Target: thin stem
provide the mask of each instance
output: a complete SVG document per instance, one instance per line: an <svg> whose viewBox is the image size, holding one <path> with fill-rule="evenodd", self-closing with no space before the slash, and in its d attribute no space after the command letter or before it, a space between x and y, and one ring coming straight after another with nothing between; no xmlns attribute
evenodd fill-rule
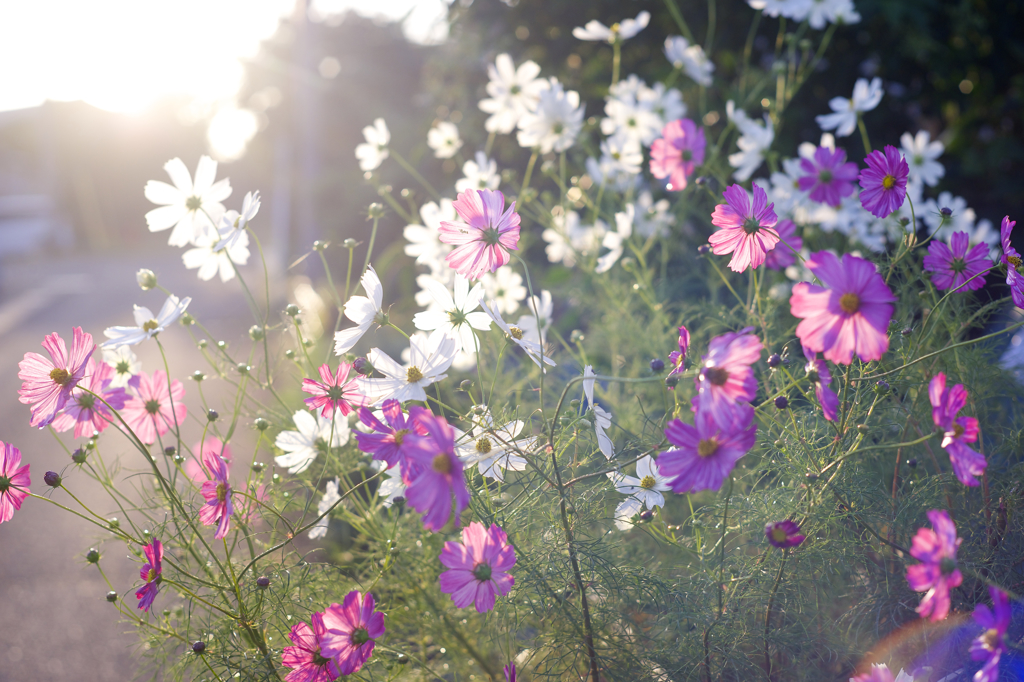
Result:
<svg viewBox="0 0 1024 682"><path fill-rule="evenodd" d="M772 666L768 640L770 629L770 620L776 594L782 579L783 572L788 554L788 550L784 550L783 555L775 581L771 591L766 610L763 641L764 643L764 654L766 675L769 681L771 680Z"/></svg>

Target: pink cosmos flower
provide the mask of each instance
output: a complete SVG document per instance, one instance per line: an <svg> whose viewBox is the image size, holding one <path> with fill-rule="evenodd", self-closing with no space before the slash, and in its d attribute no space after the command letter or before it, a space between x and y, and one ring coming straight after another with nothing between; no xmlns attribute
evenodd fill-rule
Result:
<svg viewBox="0 0 1024 682"><path fill-rule="evenodd" d="M916 611L923 617L927 617L934 622L944 619L948 614L950 607L950 588L959 586L962 582L962 575L956 565L956 553L962 539L957 538L955 526L945 510L931 510L926 513L934 529L920 528L913 539L911 551L912 556L923 563L907 567L907 578L910 588L919 592L928 590Z"/></svg>
<svg viewBox="0 0 1024 682"><path fill-rule="evenodd" d="M187 476L194 482L198 482L208 477L203 465L200 463L209 453L222 459L229 464L233 461L231 447L215 436L208 436L203 440L194 444L192 448L193 452L199 452L198 459L194 456L189 458L185 463L183 468Z"/></svg>
<svg viewBox="0 0 1024 682"><path fill-rule="evenodd" d="M510 261L509 249L516 250L520 234L520 216L515 211L515 201L504 211L504 196L500 191L484 189L469 189L459 195L452 205L464 223L441 221L439 229L439 241L456 246L446 257L446 262L459 273L470 279L478 279L484 272L493 272Z"/></svg>
<svg viewBox="0 0 1024 682"><path fill-rule="evenodd" d="M938 290L954 289L961 291L976 290L982 288L986 281L983 272L991 267L991 262L988 257L988 246L982 243L976 245L968 251L969 237L966 232L954 232L951 236L949 246L941 242L933 241L929 244L928 253L923 260L924 269L933 273L932 282Z"/></svg>
<svg viewBox="0 0 1024 682"><path fill-rule="evenodd" d="M1024 262L1019 254L1013 247L1010 239L1012 231L1017 221L1010 221L1006 215L1001 222L1001 244L1003 252L1001 260L1007 267L1007 276L1006 283L1010 287L1013 304L1019 308L1024 308Z"/></svg>
<svg viewBox="0 0 1024 682"><path fill-rule="evenodd" d="M806 261L806 265L825 286L820 286L802 282L794 286L790 301L792 315L802 319L795 332L805 347L815 352L823 352L826 359L838 364L850 364L855 353L865 362L880 359L889 347L887 330L893 311L891 303L897 300L871 262L846 253L840 262L836 256L826 251L813 253Z"/></svg>
<svg viewBox="0 0 1024 682"><path fill-rule="evenodd" d="M690 426L677 419L669 423L665 430L665 435L671 443L679 448L661 453L656 462L661 476L670 477L669 485L675 493L692 493L704 490L719 490L739 459L752 448L756 440L756 424L729 421L722 423L717 422L711 410L698 410L695 415L694 425Z"/></svg>
<svg viewBox="0 0 1024 682"><path fill-rule="evenodd" d="M30 465L19 466L21 462L21 452L17 447L0 441L0 523L10 521L13 516L14 511L20 510L23 500L29 496L30 474Z"/></svg>
<svg viewBox="0 0 1024 682"><path fill-rule="evenodd" d="M763 346L760 340L751 333L752 327L748 327L736 332L730 332L712 339L696 381L698 395L693 399L698 411L711 411L717 424L725 424L732 421L749 422L753 408L748 404L756 397L757 381L751 367L760 357Z"/></svg>
<svg viewBox="0 0 1024 682"><path fill-rule="evenodd" d="M330 682L337 679L340 675L337 665L333 659L322 654L322 640L327 632L322 613L312 613L311 618L312 627L304 622L297 623L291 630L288 635L294 646L285 647L282 652L282 665L294 669L285 677L285 682Z"/></svg>
<svg viewBox="0 0 1024 682"><path fill-rule="evenodd" d="M389 469L399 463L406 484L410 483L408 458L411 451L419 448L425 431L416 429L416 424L403 413L399 401L390 398L382 403L382 412L387 424L382 423L367 407L360 408L359 413L360 422L375 431L371 433L355 432L358 446L361 451L372 455L373 459L385 461Z"/></svg>
<svg viewBox="0 0 1024 682"><path fill-rule="evenodd" d="M825 419L829 421L836 421L839 405L838 395L830 389L831 375L825 360L817 358L817 354L806 347L802 348L808 361L805 368L807 374L814 387L816 399L822 407Z"/></svg>
<svg viewBox="0 0 1024 682"><path fill-rule="evenodd" d="M753 205L744 189L735 183L723 193L728 204L718 204L712 215L712 223L720 229L712 234L708 240L715 255L734 254L728 265L734 272L743 272L748 266L757 269L765 260L765 253L775 248L780 238L774 228L778 221L773 204L768 203L765 191L753 183Z"/></svg>
<svg viewBox="0 0 1024 682"><path fill-rule="evenodd" d="M465 482L462 463L455 451L455 433L444 417L435 416L425 409L410 412L416 424L428 432L416 450L410 452L407 458L413 470L413 478L406 491L405 497L409 506L423 514L424 528L437 532L448 522L452 511L452 500L454 496L456 527L461 513L468 505L470 495Z"/></svg>
<svg viewBox="0 0 1024 682"><path fill-rule="evenodd" d="M511 663L503 668L503 672L506 678L506 682L517 682L517 675L516 668L514 663Z"/></svg>
<svg viewBox="0 0 1024 682"><path fill-rule="evenodd" d="M765 527L765 534L770 544L779 548L789 548L799 546L807 537L802 533L798 524L790 519L782 521L769 523Z"/></svg>
<svg viewBox="0 0 1024 682"><path fill-rule="evenodd" d="M688 330L684 325L678 328L679 334L678 344L679 350L670 352L669 356L669 362L672 367L669 376L681 373L685 370L685 358L690 341L690 334Z"/></svg>
<svg viewBox="0 0 1024 682"><path fill-rule="evenodd" d="M767 253L765 259L765 266L770 269L777 270L783 270L797 262L797 254L803 246L802 238L796 232L796 225L790 219L783 219L776 224L775 228L780 240L776 247Z"/></svg>
<svg viewBox="0 0 1024 682"><path fill-rule="evenodd" d="M971 417L956 417L957 413L966 405L968 393L962 384L958 384L949 389L946 388L946 375L941 371L929 382L929 398L933 408L932 415L934 424L945 432L941 445L948 453L956 476L966 486L978 486L979 482L973 477L982 475L987 465L984 455L973 451L964 443L972 443L977 440L979 431L977 418Z"/></svg>
<svg viewBox="0 0 1024 682"><path fill-rule="evenodd" d="M973 660L978 661L985 660L984 666L973 677L975 682L996 682L999 678L999 663L1001 656L1007 649L1004 638L1011 621L1011 610L1007 594L1000 589L990 585L989 591L993 604L992 609L982 604L976 606L973 616L976 623L985 630L971 642L970 653Z"/></svg>
<svg viewBox="0 0 1024 682"><path fill-rule="evenodd" d="M883 152L878 150L872 152L864 159L868 167L860 172L859 179L862 190L860 198L863 207L877 217L885 218L903 205L906 197L906 189L909 173L909 165L894 146L886 145Z"/></svg>
<svg viewBox="0 0 1024 682"><path fill-rule="evenodd" d="M140 568L140 576L146 583L136 592L136 596L139 600L138 608L144 611L148 611L157 595L162 578L163 547L160 541L154 538L151 543L143 547L143 551L147 559L147 563Z"/></svg>
<svg viewBox="0 0 1024 682"><path fill-rule="evenodd" d="M116 410L122 409L128 397L124 388L108 388L115 375L115 369L104 362L96 363L93 358L89 358L82 379L72 392L71 399L62 412L55 417L52 423L53 428L60 433L74 427L74 438L89 437L106 429L114 419L107 405Z"/></svg>
<svg viewBox="0 0 1024 682"><path fill-rule="evenodd" d="M142 371L128 382L135 393L124 405L122 416L127 424L144 444L156 443L157 435L163 435L176 425L182 425L187 415L187 409L183 402L184 389L180 381L173 380L168 391L167 374L162 370L155 370L151 376Z"/></svg>
<svg viewBox="0 0 1024 682"><path fill-rule="evenodd" d="M327 419L333 418L335 409L340 410L343 416L347 416L354 408L371 404L371 400L359 392L358 382L356 378L346 382L352 369L352 364L341 361L336 374L332 374L329 365L325 363L318 369L322 382L318 382L310 378L303 379L302 391L310 394L314 397L304 399L306 404L312 411L321 410L321 416Z"/></svg>
<svg viewBox="0 0 1024 682"><path fill-rule="evenodd" d="M85 375L87 362L95 349L92 336L76 326L73 331L73 341L70 355L62 338L55 332L45 337L42 344L52 359L48 360L39 354L28 352L19 364L19 378L24 380L18 395L21 403L32 405L30 426L42 428L50 424L71 397L72 390Z"/></svg>
<svg viewBox="0 0 1024 682"><path fill-rule="evenodd" d="M482 613L494 609L496 595L505 596L514 584L514 578L508 572L516 562L514 549L508 544L505 531L493 523L488 530L479 522L472 522L462 530L463 543L446 542L440 556L441 563L450 569L439 576L440 591L450 594L456 607L464 608L475 602L476 611Z"/></svg>
<svg viewBox="0 0 1024 682"><path fill-rule="evenodd" d="M813 159L801 158L800 167L806 175L799 178L798 185L801 191L810 191L810 199L835 207L839 206L843 198L853 193L854 188L852 182L858 179L858 165L853 162L846 162L846 152L840 148L833 150L820 145L815 151Z"/></svg>
<svg viewBox="0 0 1024 682"><path fill-rule="evenodd" d="M232 491L229 481L229 468L228 463L211 450L205 450L202 454L202 463L210 475L210 479L204 482L201 487L200 492L206 502L199 512L200 521L205 525L218 524L214 539L221 539L225 537L230 527L230 518L233 512Z"/></svg>
<svg viewBox="0 0 1024 682"><path fill-rule="evenodd" d="M376 640L385 634L384 613L375 612L375 599L369 592L364 596L357 591L351 591L346 596L342 604L333 604L323 612L323 623L327 631L320 636L323 656L335 659L339 672L343 675L351 675L359 670L372 654Z"/></svg>
<svg viewBox="0 0 1024 682"><path fill-rule="evenodd" d="M877 665L873 664L869 672L850 678L850 682L895 682L892 672L887 665L883 664Z"/></svg>
<svg viewBox="0 0 1024 682"><path fill-rule="evenodd" d="M666 188L670 191L682 191L687 185L687 180L693 173L695 168L704 162L706 142L703 128L698 128L691 119L681 119L668 122L662 129L662 137L653 141L651 148L650 170L653 176L659 179L670 178Z"/></svg>

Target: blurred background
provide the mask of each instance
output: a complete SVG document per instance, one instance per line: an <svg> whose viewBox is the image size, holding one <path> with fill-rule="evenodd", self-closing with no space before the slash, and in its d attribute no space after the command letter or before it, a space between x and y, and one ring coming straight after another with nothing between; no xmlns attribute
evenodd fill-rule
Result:
<svg viewBox="0 0 1024 682"><path fill-rule="evenodd" d="M143 187L149 179L167 180L162 164L178 156L193 170L201 153L221 161L218 177L230 177L234 193L224 204L237 210L246 191L260 189L264 204L255 223L275 276L322 277L319 259L303 258L314 240L367 239L366 207L378 197L352 155L364 126L384 116L392 133L392 144L449 197L462 163L432 158L425 133L435 121L451 121L461 129L465 159L484 146L483 114L477 107L487 81L486 68L500 51L537 62L572 89L580 89L589 115L599 115L605 91L581 88L589 74L610 72L610 49L571 38L572 28L594 18L607 24L648 9L652 24L623 48L623 74L636 73L649 82L666 77L671 68L661 55L662 40L678 31L663 2L650 0L349 0L37 0L0 3L0 379L4 388L0 439L18 444L31 464L35 489L41 488L43 471L65 466L68 456L47 433L28 429L28 409L17 402L17 362L48 333L80 325L97 336L109 325L128 323L132 303L159 307L163 296L137 290L134 270L150 266L173 291L196 298L193 310L226 338L242 338L250 322L236 315L246 309L237 283L202 283L180 265L180 253L146 228ZM1024 40L1018 31L1024 16L1021 2L973 0L856 0L863 22L839 29L821 70L798 95L774 146L785 154L821 135L813 116L827 112L830 97L848 96L857 77L881 76L887 96L866 121L874 144L897 144L900 133L925 129L946 144L946 175L937 189L964 197L979 219L1024 218ZM136 638L102 599L108 587L82 557L95 536L91 528L30 500L28 510L0 528L0 681L74 676L79 681L131 679ZM751 15L742 0L718 0L714 49L717 74L730 79L741 58ZM402 259L400 237L405 222L390 211L382 221L380 260ZM425 198L395 164L384 164L379 180L418 206ZM754 62L770 70L778 21L764 19L754 42ZM505 137L493 149L500 168L523 168L529 152ZM708 22L708 2L678 0L699 40ZM121 592L134 578L121 549L103 565ZM167 337L191 373L195 350L183 332ZM412 295L412 269L406 268L395 294ZM709 105L723 112L727 93L711 91ZM851 137L844 145L860 160L859 142ZM327 252L341 266L342 248Z"/></svg>

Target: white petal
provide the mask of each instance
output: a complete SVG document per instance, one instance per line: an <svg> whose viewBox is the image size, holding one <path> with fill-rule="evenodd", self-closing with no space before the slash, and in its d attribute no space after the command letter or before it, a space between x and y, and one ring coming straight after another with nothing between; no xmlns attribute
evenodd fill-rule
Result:
<svg viewBox="0 0 1024 682"><path fill-rule="evenodd" d="M193 185L190 173L182 160L176 157L165 163L164 169L168 174L174 184L184 195L189 196L193 195Z"/></svg>

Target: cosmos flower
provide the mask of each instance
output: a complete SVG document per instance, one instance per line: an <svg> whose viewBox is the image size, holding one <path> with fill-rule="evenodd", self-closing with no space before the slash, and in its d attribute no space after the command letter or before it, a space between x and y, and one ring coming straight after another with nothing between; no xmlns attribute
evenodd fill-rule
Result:
<svg viewBox="0 0 1024 682"><path fill-rule="evenodd" d="M104 362L97 363L90 357L86 366L83 378L72 392L71 398L61 413L57 415L52 423L53 428L60 433L74 427L74 438L90 437L105 430L113 419L110 409L121 410L128 398L124 388L112 388L111 382L115 375L115 369Z"/></svg>
<svg viewBox="0 0 1024 682"><path fill-rule="evenodd" d="M144 192L148 200L162 206L151 210L145 216L148 228L152 233L172 228L168 245L181 247L190 244L205 229L216 231L216 226L225 211L222 201L230 196L232 190L228 178L215 182L218 162L203 154L198 163L194 180L180 158L174 158L163 166L173 182L173 186L163 182L152 180L147 182Z"/></svg>
<svg viewBox="0 0 1024 682"><path fill-rule="evenodd" d="M453 250L451 246L440 241L440 226L442 222L459 220L452 199L442 198L439 204L432 201L424 204L419 211L422 224L409 224L403 230L403 236L408 242L404 248L405 254L415 259L415 263L429 266L433 278L444 279L451 271L444 259Z"/></svg>
<svg viewBox="0 0 1024 682"><path fill-rule="evenodd" d="M329 448L339 447L347 443L350 437L349 421L339 410L334 413L333 420L305 410L299 410L292 415L296 430L281 431L276 437L275 446L285 453L274 458L278 466L287 468L288 473L295 474L304 472L321 452Z"/></svg>
<svg viewBox="0 0 1024 682"><path fill-rule="evenodd" d="M973 682L997 682L999 675L998 665L1001 657L1007 650L1005 636L1011 621L1012 614L1008 595L997 587L990 585L989 591L993 604L992 609L982 603L976 606L973 616L976 623L983 628L983 633L972 641L970 651L972 659L976 661L985 661L984 666L974 675Z"/></svg>
<svg viewBox="0 0 1024 682"><path fill-rule="evenodd" d="M523 329L517 326L510 326L504 321L495 304L483 303L483 309L490 318L507 336L513 343L521 348L536 365L546 372L544 365L557 366L548 354L544 353L543 347L538 343L529 339Z"/></svg>
<svg viewBox="0 0 1024 682"><path fill-rule="evenodd" d="M729 155L728 160L730 166L737 169L732 176L739 182L745 182L764 161L764 154L771 146L774 140L774 125L769 116L765 113L763 123L750 119L743 110L735 109L734 102L730 99L727 103L727 116L735 124L741 135L736 144L740 151Z"/></svg>
<svg viewBox="0 0 1024 682"><path fill-rule="evenodd" d="M193 240L194 247L182 253L182 261L186 269L197 269L197 277L203 281L208 281L218 274L222 282L228 282L236 276L236 266L246 264L250 255L248 247L249 240L248 233L244 230L238 230L228 224L219 230L203 229Z"/></svg>
<svg viewBox="0 0 1024 682"><path fill-rule="evenodd" d="M886 664L872 664L871 669L866 673L850 678L850 682L914 682L914 677L901 670L895 679L892 673Z"/></svg>
<svg viewBox="0 0 1024 682"><path fill-rule="evenodd" d="M288 636L293 645L284 648L282 652L282 665L293 670L285 677L285 682L331 682L339 677L340 673L334 659L322 655L322 641L327 632L323 619L323 614L314 612L311 616L311 626L302 621L293 626Z"/></svg>
<svg viewBox="0 0 1024 682"><path fill-rule="evenodd" d="M751 333L752 328L748 327L736 332L729 332L711 340L696 381L698 392L694 399L698 411L708 411L713 413L717 424L724 425L734 420L746 423L752 415L752 407L748 404L756 397L757 381L751 366L760 359L763 346L760 340Z"/></svg>
<svg viewBox="0 0 1024 682"><path fill-rule="evenodd" d="M907 567L907 578L910 588L918 592L927 591L916 611L922 616L936 622L945 618L950 610L950 589L959 586L962 582L962 575L956 565L957 549L962 541L957 537L955 526L945 510L931 510L926 513L934 529L919 528L913 540L910 554L923 563Z"/></svg>
<svg viewBox="0 0 1024 682"><path fill-rule="evenodd" d="M664 507L665 501L662 493L671 489L667 478L658 471L652 457L648 455L637 461L636 473L635 477L616 472L607 473L617 492L627 496L616 508L614 515L616 527L622 530L627 530L633 526L632 518L645 508Z"/></svg>
<svg viewBox="0 0 1024 682"><path fill-rule="evenodd" d="M320 539L326 536L329 523L329 515L326 514L342 499L339 491L340 481L337 477L326 483L325 490L317 506L317 516L321 517L312 528L308 531L308 537L315 540Z"/></svg>
<svg viewBox="0 0 1024 682"><path fill-rule="evenodd" d="M231 253L234 246L239 243L247 247L248 243L248 235L246 231L248 225L258 212L260 207L260 198L259 191L254 192L247 192L243 200L243 206L240 212L232 210L227 211L220 220L219 229L221 240L214 247L214 251L226 250ZM240 261L233 257L232 258L236 263L245 264L245 260ZM246 261L248 257L248 252L246 248Z"/></svg>
<svg viewBox="0 0 1024 682"><path fill-rule="evenodd" d="M360 450L371 455L373 459L385 462L388 468L399 465L406 481L410 480L408 459L413 450L418 448L426 432L421 427L418 431L413 421L406 416L397 400L389 399L382 402L381 411L386 424L379 419L366 407L360 408L359 417L361 422L371 432L357 431L355 435Z"/></svg>
<svg viewBox="0 0 1024 682"><path fill-rule="evenodd" d="M153 538L150 544L143 546L143 551L147 561L140 569L140 576L146 583L136 592L136 596L139 600L138 608L144 611L148 611L159 591L159 587L162 580L162 569L163 547L159 539Z"/></svg>
<svg viewBox="0 0 1024 682"><path fill-rule="evenodd" d="M104 362L115 370L108 388L123 388L127 386L131 378L141 370L141 363L128 345L111 348L102 348L102 357Z"/></svg>
<svg viewBox="0 0 1024 682"><path fill-rule="evenodd" d="M388 145L390 141L390 133L383 118L376 118L372 126L364 126L363 132L366 142L358 145L355 150L355 156L359 161L360 169L364 171L374 171L389 156Z"/></svg>
<svg viewBox="0 0 1024 682"><path fill-rule="evenodd" d="M682 373L685 369L685 359L690 341L690 334L688 330L684 325L678 328L679 335L678 340L678 349L669 353L669 362L672 368L668 376Z"/></svg>
<svg viewBox="0 0 1024 682"><path fill-rule="evenodd" d="M551 293L547 290L542 290L539 297L535 295L528 298L525 305L528 312L520 316L516 324L523 332L525 339L534 343L541 344L546 343L546 333L552 322L553 310L553 302Z"/></svg>
<svg viewBox="0 0 1024 682"><path fill-rule="evenodd" d="M802 533L798 524L792 520L788 520L768 523L765 527L765 534L770 544L779 548L790 548L798 546L805 540L806 536Z"/></svg>
<svg viewBox="0 0 1024 682"><path fill-rule="evenodd" d="M991 262L988 258L988 247L984 244L977 244L968 251L969 237L966 232L954 232L951 236L949 245L933 240L928 247L928 253L923 260L924 269L933 273L931 282L940 290L952 289L963 292L982 288L985 283L985 277L982 273L991 267Z"/></svg>
<svg viewBox="0 0 1024 682"><path fill-rule="evenodd" d="M9 522L15 511L20 510L23 500L29 496L30 474L30 465L19 466L21 462L21 452L17 447L0 441L0 523Z"/></svg>
<svg viewBox="0 0 1024 682"><path fill-rule="evenodd" d="M119 326L109 327L103 333L109 340L101 344L101 348L115 348L126 345L135 345L147 339L154 337L176 321L184 313L191 301L190 296L179 300L176 296L170 295L161 308L159 314L154 316L150 309L140 306L134 306L135 327Z"/></svg>
<svg viewBox="0 0 1024 682"><path fill-rule="evenodd" d="M447 159L453 157L462 146L463 143L459 135L457 126L453 123L445 121L446 122L439 122L428 131L427 140L427 144L434 152L436 158Z"/></svg>
<svg viewBox="0 0 1024 682"><path fill-rule="evenodd" d="M868 168L861 170L859 177L862 190L859 196L863 207L878 218L885 218L903 205L906 197L909 168L907 163L896 148L887 144L884 151L874 150L865 159Z"/></svg>
<svg viewBox="0 0 1024 682"><path fill-rule="evenodd" d="M471 431L460 438L456 446L457 453L467 467L475 464L482 476L504 482L504 470L520 471L525 470L528 464L526 459L518 455L514 451L533 448L536 438L516 440L526 424L521 420L514 420L496 428L489 413L485 413L483 417L476 418Z"/></svg>
<svg viewBox="0 0 1024 682"><path fill-rule="evenodd" d="M479 102L479 108L486 113L491 114L484 126L489 133L511 133L516 127L521 117L535 107L539 99L540 92L547 87L547 81L537 78L541 70L540 66L532 60L524 61L517 69L507 52L497 55L494 65L488 65L489 81L485 89L490 97Z"/></svg>
<svg viewBox="0 0 1024 682"><path fill-rule="evenodd" d="M501 180L501 176L498 172L496 161L487 158L485 152L477 151L474 159L467 160L462 167L464 177L456 182L455 187L457 193L461 193L470 189L485 190L497 190Z"/></svg>
<svg viewBox="0 0 1024 682"><path fill-rule="evenodd" d="M756 184L753 185L753 204L743 187L734 184L723 193L728 203L717 205L712 216L712 224L719 228L708 240L715 255L733 254L728 266L735 272L743 272L749 267L756 268L765 262L765 253L776 247L780 237L774 228L778 221L773 205L768 203L765 191Z"/></svg>
<svg viewBox="0 0 1024 682"><path fill-rule="evenodd" d="M753 9L758 10L762 10L764 14L773 18L781 16L800 22L807 18L810 13L813 0L747 0L749 6Z"/></svg>
<svg viewBox="0 0 1024 682"><path fill-rule="evenodd" d="M620 22L614 23L609 28L596 20L591 20L583 27L574 27L572 36L584 41L601 41L611 43L628 39L636 35L647 26L650 20L650 13L642 10L635 19L624 19Z"/></svg>
<svg viewBox="0 0 1024 682"><path fill-rule="evenodd" d="M706 142L703 128L698 126L690 119L680 119L668 122L662 130L662 137L653 141L651 148L650 170L653 176L660 179L668 178L667 189L671 191L682 191L687 185L687 181L696 167L704 163Z"/></svg>
<svg viewBox="0 0 1024 682"><path fill-rule="evenodd" d="M802 158L800 162L804 174L799 181L799 190L808 191L810 199L833 206L839 206L843 197L850 196L854 192L853 182L858 178L858 168L855 162L846 162L846 152L842 149L832 149L822 146L816 148L812 158Z"/></svg>
<svg viewBox="0 0 1024 682"><path fill-rule="evenodd" d="M162 370L155 370L151 376L142 371L132 379L129 386L134 393L126 402L121 414L128 426L143 443L150 444L156 442L158 434L162 435L172 428L177 428L184 424L188 409L182 401L185 391L180 381L173 379L168 390L167 374Z"/></svg>
<svg viewBox="0 0 1024 682"><path fill-rule="evenodd" d="M225 443L218 437L208 435L192 446L193 453L200 453L188 458L182 467L187 475L194 483L201 484L208 476L207 470L201 462L208 452L230 464L233 460L232 452L229 444Z"/></svg>
<svg viewBox="0 0 1024 682"><path fill-rule="evenodd" d="M826 420L835 421L838 415L839 403L838 396L830 387L831 375L825 360L817 358L817 354L804 346L803 351L808 361L804 369L814 388L816 399L821 406Z"/></svg>
<svg viewBox="0 0 1024 682"><path fill-rule="evenodd" d="M787 218L779 221L774 228L779 237L779 243L765 255L765 266L770 269L777 270L784 270L797 262L797 255L803 247L803 239L797 234L795 222Z"/></svg>
<svg viewBox="0 0 1024 682"><path fill-rule="evenodd" d="M508 573L516 563L515 550L508 544L506 532L493 523L489 529L474 521L462 529L462 543L446 542L440 555L440 562L449 569L439 576L440 591L451 595L456 608L464 608L473 604L478 612L483 613L494 609L496 596L507 595L514 583L514 577Z"/></svg>
<svg viewBox="0 0 1024 682"><path fill-rule="evenodd" d="M584 108L580 103L579 93L575 91L565 91L562 85L553 77L538 94L536 106L519 117L517 140L522 147L536 149L542 154L565 152L573 145L582 127L584 112Z"/></svg>
<svg viewBox="0 0 1024 682"><path fill-rule="evenodd" d="M907 131L900 138L903 155L908 164L910 182L920 182L931 187L936 186L945 173L943 165L937 161L944 151L944 145L940 140L930 141L930 133L922 128L914 137Z"/></svg>
<svg viewBox="0 0 1024 682"><path fill-rule="evenodd" d="M975 477L983 474L987 464L984 455L974 451L966 445L977 440L979 434L978 421L973 417L956 417L966 404L968 394L962 383L946 389L946 375L940 371L929 382L929 398L933 407L932 414L935 425L944 432L941 445L949 455L954 472L960 482L967 486L978 486L979 483Z"/></svg>
<svg viewBox="0 0 1024 682"><path fill-rule="evenodd" d="M883 97L882 79L875 76L870 83L865 78L857 79L851 98L835 97L828 102L833 113L816 116L816 120L822 130L835 130L836 137L846 137L853 133L857 125L858 114L875 109Z"/></svg>
<svg viewBox="0 0 1024 682"><path fill-rule="evenodd" d="M341 604L332 604L323 613L323 623L326 630L320 637L322 656L334 659L340 675L350 675L360 670L372 654L376 641L385 635L384 614L375 611L375 599L370 593L362 595L357 591L350 591Z"/></svg>
<svg viewBox="0 0 1024 682"><path fill-rule="evenodd" d="M416 279L430 296L430 304L427 310L414 315L413 322L417 329L444 334L454 340L456 350L468 353L475 353L479 346L474 330L486 331L490 329L491 321L487 314L476 310L481 304L485 288L479 282L470 288L468 279L461 274L456 274L451 292L443 283L425 276Z"/></svg>
<svg viewBox="0 0 1024 682"><path fill-rule="evenodd" d="M201 507L199 514L200 521L205 525L211 525L218 524L214 539L223 539L227 534L230 527L230 518L233 513L232 492L229 480L229 464L213 450L204 450L202 454L203 465L211 478L201 485L200 493L207 502Z"/></svg>
<svg viewBox="0 0 1024 682"><path fill-rule="evenodd" d="M516 250L520 232L520 216L515 211L515 201L505 210L504 195L499 191L470 189L460 194L453 205L463 223L441 221L439 240L456 248L445 257L448 264L459 273L470 279L477 279L483 272L493 272L499 267L508 263L510 259L509 250Z"/></svg>
<svg viewBox="0 0 1024 682"><path fill-rule="evenodd" d="M1002 251L1001 261L1007 268L1006 284L1010 287L1012 299L1015 306L1024 309L1024 263L1019 253L1012 247L1010 237L1016 221L1010 221L1008 215L1002 219L1000 231Z"/></svg>
<svg viewBox="0 0 1024 682"><path fill-rule="evenodd" d="M601 274L609 270L620 258L629 239L632 234L634 217L634 205L630 203L625 205L626 211L615 212L616 230L606 232L602 241L602 246L611 250L599 257L595 267L595 273Z"/></svg>
<svg viewBox="0 0 1024 682"><path fill-rule="evenodd" d="M330 367L325 362L318 370L322 382L307 378L303 380L302 391L312 395L304 400L309 409L313 411L320 410L323 418L331 419L336 409L345 417L356 408L369 404L367 397L359 392L360 386L356 378L348 379L353 365L344 361L340 361L336 374L332 374Z"/></svg>
<svg viewBox="0 0 1024 682"><path fill-rule="evenodd" d="M368 266L360 280L364 290L368 296L351 296L344 306L344 315L358 326L340 330L334 336L335 344L334 351L336 355L340 356L348 352L368 330L372 323L383 324L384 314L382 310L382 285L380 280L372 266Z"/></svg>
<svg viewBox="0 0 1024 682"><path fill-rule="evenodd" d="M426 401L425 387L446 377L445 371L451 366L457 351L456 342L441 331L437 331L429 337L421 334L414 334L410 339L410 361L408 366L402 366L378 348L373 348L366 356L376 371L385 374L384 378L358 378L361 391L375 401L374 405L389 398L404 402L410 400Z"/></svg>
<svg viewBox="0 0 1024 682"><path fill-rule="evenodd" d="M712 74L716 66L708 58L699 44L690 46L687 40L681 36L670 36L665 39L664 48L664 53L669 62L677 69L681 70L696 83L705 87L712 85Z"/></svg>
<svg viewBox="0 0 1024 682"><path fill-rule="evenodd" d="M662 452L657 459L658 469L662 476L669 478L669 485L675 493L694 493L703 490L718 491L739 460L755 445L757 424L739 422L731 420L723 423L717 421L712 410L699 410L695 414L694 425L688 425L677 419L669 423L665 430L665 436L677 449Z"/></svg>
<svg viewBox="0 0 1024 682"><path fill-rule="evenodd" d="M493 273L485 273L480 280L483 285L486 298L490 299L497 307L498 311L503 314L514 314L519 308L521 303L527 296L527 289L523 284L523 279L521 275L513 270L511 266L506 265L499 268Z"/></svg>
<svg viewBox="0 0 1024 682"><path fill-rule="evenodd" d="M417 425L427 432L421 447L409 455L410 464L419 469L405 493L408 505L423 514L424 527L435 532L441 530L452 516L452 509L454 500L456 526L462 510L468 506L470 494L466 486L462 463L455 452L454 431L445 418L433 415L425 409L418 409L414 415Z"/></svg>
<svg viewBox="0 0 1024 682"><path fill-rule="evenodd" d="M31 405L30 426L42 428L50 424L72 396L72 391L85 376L88 361L96 347L90 334L84 332L81 327L74 327L73 340L70 354L63 339L55 332L45 337L41 344L50 356L49 360L37 353L27 352L19 363L19 377L23 382L19 392L19 402Z"/></svg>

